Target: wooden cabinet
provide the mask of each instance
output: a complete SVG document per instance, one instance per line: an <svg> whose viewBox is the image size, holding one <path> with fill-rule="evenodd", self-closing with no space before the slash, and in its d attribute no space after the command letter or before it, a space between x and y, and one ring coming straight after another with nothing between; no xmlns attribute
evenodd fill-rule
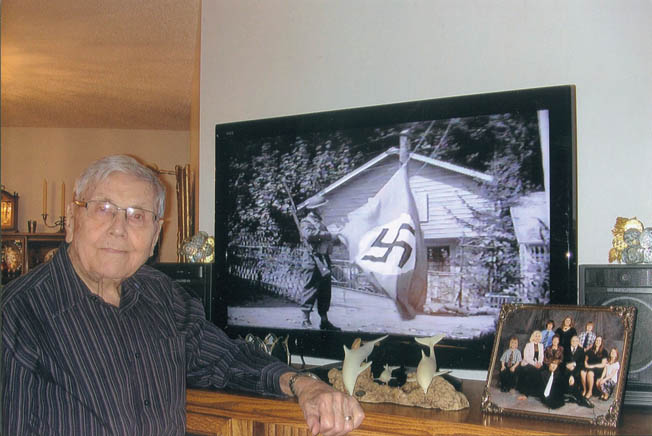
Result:
<svg viewBox="0 0 652 436"><path fill-rule="evenodd" d="M470 408L459 411L442 411L387 404L375 404L363 403L366 417L361 427L353 432L351 436L396 436L449 435L513 436L538 435L604 435L648 435L652 426L652 409L641 407L624 407L621 424L616 430L570 423L563 423L532 419L484 414L480 410L480 397L485 382L464 380L463 390L471 404ZM273 399L225 392L189 389L187 393L187 435L240 436L310 436L300 409L294 399Z"/></svg>
<svg viewBox="0 0 652 436"><path fill-rule="evenodd" d="M17 277L28 272L29 270L50 259L65 238L65 233L12 233L2 232L2 284L5 284Z"/></svg>

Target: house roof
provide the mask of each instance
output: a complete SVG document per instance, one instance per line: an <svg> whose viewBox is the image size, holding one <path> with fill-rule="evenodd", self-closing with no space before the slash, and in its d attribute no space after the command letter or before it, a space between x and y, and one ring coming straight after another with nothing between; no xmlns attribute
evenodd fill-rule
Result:
<svg viewBox="0 0 652 436"><path fill-rule="evenodd" d="M550 228L546 192L535 192L522 197L518 205L510 208L513 223L518 243L533 244L539 244L544 243L540 232L543 226Z"/></svg>
<svg viewBox="0 0 652 436"><path fill-rule="evenodd" d="M326 195L360 175L370 168L379 164L391 158L398 157L400 150L396 147L391 147L386 151L381 153L366 163L347 174L325 188L317 194ZM423 164L441 168L487 182L491 182L494 178L487 174L457 165L431 158L415 153L411 153L409 157L413 161L424 163ZM306 202L303 202L296 207L300 210L304 207Z"/></svg>

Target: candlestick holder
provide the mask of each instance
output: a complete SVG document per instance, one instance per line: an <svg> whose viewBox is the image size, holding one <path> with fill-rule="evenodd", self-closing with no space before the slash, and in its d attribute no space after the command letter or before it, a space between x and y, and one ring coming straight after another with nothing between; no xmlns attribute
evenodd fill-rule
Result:
<svg viewBox="0 0 652 436"><path fill-rule="evenodd" d="M47 228L54 228L59 227L59 228L58 232L61 233L65 232L65 224L66 220L65 216L59 216L59 220L55 221L53 225L49 225L47 222L48 214L41 214L44 224Z"/></svg>

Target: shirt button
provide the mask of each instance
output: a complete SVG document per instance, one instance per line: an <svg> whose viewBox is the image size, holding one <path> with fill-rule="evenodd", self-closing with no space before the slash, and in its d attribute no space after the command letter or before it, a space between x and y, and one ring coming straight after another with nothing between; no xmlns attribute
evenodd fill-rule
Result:
<svg viewBox="0 0 652 436"><path fill-rule="evenodd" d="M141 354L140 352L136 352L135 355L135 356L138 360L139 358L140 360Z"/></svg>
<svg viewBox="0 0 652 436"><path fill-rule="evenodd" d="M150 406L150 402L147 398L145 401L144 399L144 405L148 407Z"/></svg>

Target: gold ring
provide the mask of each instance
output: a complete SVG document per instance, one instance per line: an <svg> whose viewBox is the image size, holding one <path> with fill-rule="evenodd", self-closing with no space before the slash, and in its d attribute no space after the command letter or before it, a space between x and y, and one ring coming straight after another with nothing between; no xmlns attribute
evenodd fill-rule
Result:
<svg viewBox="0 0 652 436"><path fill-rule="evenodd" d="M348 415L344 417L345 421L348 421L352 420L352 416Z"/></svg>

